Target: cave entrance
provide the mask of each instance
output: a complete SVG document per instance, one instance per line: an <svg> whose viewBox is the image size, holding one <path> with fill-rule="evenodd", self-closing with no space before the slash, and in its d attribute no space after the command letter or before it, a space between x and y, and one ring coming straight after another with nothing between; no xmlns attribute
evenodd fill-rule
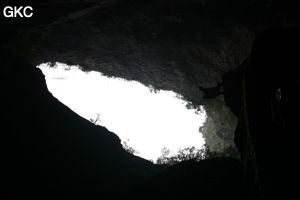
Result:
<svg viewBox="0 0 300 200"><path fill-rule="evenodd" d="M140 83L135 81L128 81L120 78L108 77L93 71L87 72L82 70L81 66L69 66L65 64L59 63L52 65L45 63L38 66L44 73L49 91L59 100L79 115L98 125L104 126L109 130L118 135L124 144L124 142L130 147L137 151L137 155L146 159L155 161L161 155L163 147L169 149L175 154L179 148L193 147L200 148L204 145L204 141L201 131L206 118L204 107L199 107L198 111L195 109L187 109L188 102L184 101L181 96L171 91L158 91L151 87L147 87Z"/></svg>

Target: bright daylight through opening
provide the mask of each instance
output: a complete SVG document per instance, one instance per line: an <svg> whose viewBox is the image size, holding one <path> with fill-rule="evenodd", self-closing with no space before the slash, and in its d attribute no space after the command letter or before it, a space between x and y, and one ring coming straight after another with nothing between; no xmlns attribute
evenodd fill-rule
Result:
<svg viewBox="0 0 300 200"><path fill-rule="evenodd" d="M98 72L84 72L77 66L69 66L61 63L57 63L53 68L48 64L42 64L38 66L44 73L49 91L58 99L67 106L81 116L97 124L105 127L119 136L121 140L131 147L138 151L138 156L155 161L161 154L161 150L165 147L169 149L175 154L179 148L193 147L201 148L204 143L204 140L199 130L205 121L206 117L204 109L197 113L196 109L186 109L187 102L182 100L179 95L171 91L167 91L151 92L149 88L136 81L129 81L119 78L109 78Z"/></svg>

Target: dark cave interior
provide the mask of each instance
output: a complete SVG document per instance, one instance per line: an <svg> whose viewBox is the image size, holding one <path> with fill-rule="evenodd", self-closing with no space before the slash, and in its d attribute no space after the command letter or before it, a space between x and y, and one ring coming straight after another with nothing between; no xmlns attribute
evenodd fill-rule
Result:
<svg viewBox="0 0 300 200"><path fill-rule="evenodd" d="M299 16L300 10L299 1L265 0L224 1L218 0L161 1L155 0L140 1L132 0L89 0L35 1L1 1L1 11L6 6L33 6L33 18L1 18L0 50L1 55L1 145L0 199L9 199L172 199L176 198L197 199L290 199L297 199L297 185L294 181L299 179L299 149L297 145L299 110L296 94L299 83L297 71L300 41ZM208 118L204 133L206 142L216 149L220 141L229 145L235 145L241 155L241 161L230 158L216 158L199 161L185 161L169 167L157 165L127 152L123 149L118 136L101 126L97 126L79 116L56 99L48 90L42 72L34 66L44 62L58 62L81 65L84 70L98 71L108 75L141 82L145 85L151 85L158 89L167 89L179 93L194 106L203 105L207 108Z"/></svg>

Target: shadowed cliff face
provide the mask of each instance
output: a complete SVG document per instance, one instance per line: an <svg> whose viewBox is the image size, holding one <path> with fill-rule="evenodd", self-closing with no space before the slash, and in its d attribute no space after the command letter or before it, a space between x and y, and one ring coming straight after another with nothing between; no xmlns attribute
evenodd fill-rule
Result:
<svg viewBox="0 0 300 200"><path fill-rule="evenodd" d="M220 199L248 199L248 192L242 179L242 164L238 160L228 159L215 159L196 162L192 160L178 164L165 170L165 166L157 166L148 161L128 153L123 149L117 136L103 127L95 125L79 116L52 96L47 89L44 76L40 70L32 66L21 58L10 53L1 53L4 57L1 67L1 81L0 88L2 92L2 104L6 105L1 107L1 137L0 150L2 159L0 177L0 199L21 199L25 198L36 199L165 199L172 199L178 196L185 198L191 198L202 197ZM173 191L171 195L167 193Z"/></svg>
<svg viewBox="0 0 300 200"><path fill-rule="evenodd" d="M299 27L286 30L270 29L258 35L254 42L250 59L245 71L244 82L244 107L243 112L240 116L236 132L236 145L242 154L246 174L251 187L263 198L272 199L277 198L294 199L298 191L297 186L293 183L292 179L299 179L299 161L298 136L299 108L298 101L295 95L298 91L299 81L297 70L299 64L298 60L299 52L296 48L300 43L299 37L300 31Z"/></svg>
<svg viewBox="0 0 300 200"><path fill-rule="evenodd" d="M192 160L188 161L185 161L170 167L155 176L146 183L141 185L133 190L129 195L130 199L140 199L142 195L144 200L156 199L162 200L165 199L206 199L227 200L232 199L236 200L243 199L253 199L253 197L243 180L243 170L242 163L236 160L229 158L215 158L213 159L205 160L198 162Z"/></svg>
<svg viewBox="0 0 300 200"><path fill-rule="evenodd" d="M35 65L46 62L60 62L70 64L81 65L84 70L92 70L101 72L108 76L122 77L128 80L135 80L158 89L171 90L182 95L186 100L191 102L194 106L207 105L207 114L210 119L206 131L216 133L207 139L207 143L212 147L217 145L211 143L213 137L221 143L232 144L233 132L236 121L235 116L228 112L222 97L207 99L200 88L215 88L222 80L222 75L242 64L249 54L252 41L256 34L268 27L281 26L289 26L296 23L298 18L294 16L295 11L291 0L286 3L274 1L270 3L255 1L237 1L233 0L226 2L219 0L207 1L203 0L177 1L117 1L100 1L68 1L46 2L28 1L28 4L33 6L34 14L31 19L1 19L5 24L6 31L2 40L5 47L29 59L31 63ZM214 115L215 111L225 114ZM220 139L220 135L227 140Z"/></svg>
<svg viewBox="0 0 300 200"><path fill-rule="evenodd" d="M61 103L48 92L42 71L25 62L20 58L6 53L6 57L1 66L1 81L2 101L1 114L2 118L1 125L1 181L1 199L19 199L25 196L29 198L38 199L88 198L107 198L117 199L130 188L144 180L156 171L151 162L129 154L123 149L117 136L103 127L97 126L82 118Z"/></svg>
<svg viewBox="0 0 300 200"><path fill-rule="evenodd" d="M122 77L128 80L135 80L147 85L151 85L158 89L172 90L177 93L182 94L187 100L192 102L196 105L204 104L208 101L202 98L203 93L198 90L198 86L207 87L215 87L217 82L221 82L221 76L227 71L240 65L248 55L253 38L259 28L249 26L244 16L241 16L238 10L248 5L238 4L234 7L217 1L211 3L204 1L148 1L141 3L137 1L120 1L106 7L101 4L94 4L86 8L86 4L78 11L68 12L62 17L58 17L51 22L37 27L32 27L22 34L20 40L30 40L31 46L24 47L32 63L37 64L44 62L60 62L70 64L79 64L86 70L95 70L110 76ZM256 12L247 10L249 19ZM68 7L76 7L74 3Z"/></svg>
<svg viewBox="0 0 300 200"><path fill-rule="evenodd" d="M8 19L0 18L4 24L2 41L4 48L29 59L31 63L35 65L46 62L60 62L70 64L81 65L84 70L92 70L101 72L108 76L122 77L128 80L135 80L158 89L171 90L181 95L194 106L207 105L207 114L210 119L206 129L206 133L215 132L207 139L207 143L212 147L221 143L232 144L233 132L236 121L235 116L228 112L222 97L215 99L206 99L204 92L198 88L215 88L222 80L222 75L242 64L249 54L252 41L256 34L267 27L280 26L289 26L297 23L298 18L292 0L285 3L277 1L267 2L251 1L237 1L233 0L226 2L218 0L208 1L203 0L177 1L134 1L102 1L65 1L49 2L27 1L34 8L34 16L29 19L20 18ZM213 137L220 141L215 144L211 143ZM216 111L223 114L214 115ZM3 1L2 5L8 5ZM15 5L26 5L23 3Z"/></svg>
<svg viewBox="0 0 300 200"><path fill-rule="evenodd" d="M14 52L27 58L35 65L46 62L60 62L70 64L81 65L84 70L92 70L101 72L108 76L122 77L128 80L135 80L158 89L171 90L181 95L194 106L210 104L212 109L207 111L210 118L208 127L215 127L212 129L207 128L205 132L226 133L225 138L232 138L234 128L231 122L236 120L232 114L220 115L214 115L215 108L223 107L223 101L203 98L203 91L199 90L199 86L204 88L215 87L225 72L239 66L248 55L255 34L265 26L265 22L253 25L254 21L261 17L262 13L257 14L256 5L249 2L233 2L229 4L217 0L211 1L136 1L62 1L50 3L43 3L35 1L29 1L29 5L33 6L34 14L32 19L9 19L13 25L6 24L8 34L2 38L3 43ZM216 138L216 144L222 143L233 144L232 139L222 139L216 134L208 138L206 142L213 148L216 146L210 138ZM230 123L225 122L229 116Z"/></svg>
<svg viewBox="0 0 300 200"><path fill-rule="evenodd" d="M116 76L131 80L136 80L159 89L173 90L195 105L206 105L209 122L205 133L210 135L210 141L220 140L232 142L236 119L226 106L230 106L233 113L239 120L236 136L236 144L242 154L247 178L259 197L263 195L274 199L277 194L284 197L290 190L296 191L289 178L294 176L298 177L296 161L297 153L295 135L297 128L299 109L295 109L297 102L294 97L297 90L298 79L293 67L298 54L291 50L298 48L296 41L297 34L288 34L283 31L268 32L258 38L253 46L250 64L252 68L247 67L251 48L255 35L270 27L287 27L299 24L299 7L297 1L223 1L219 0L161 1L58 1L54 2L24 1L1 1L1 10L4 6L16 3L32 5L34 9L34 16L30 19L19 18L6 19L1 16L1 87L3 104L1 108L2 126L1 153L4 161L1 167L1 191L4 196L13 199L19 199L23 196L46 199L85 197L121 198L124 191L146 179L156 171L152 164L146 161L125 153L117 136L103 127L95 126L78 116L54 98L47 90L42 73L31 66L45 62L61 62L69 64L79 64L86 70L99 71L109 76ZM205 88L215 88L222 81L223 94L211 99L203 99ZM280 105L274 95L279 87L283 93ZM282 132L288 138L282 143ZM243 79L244 72L243 68L247 68L245 79ZM279 66L279 70L273 70L273 66ZM243 91L247 94L245 99L242 95ZM245 87L241 86L241 82L245 82ZM276 169L276 173L269 169Z"/></svg>

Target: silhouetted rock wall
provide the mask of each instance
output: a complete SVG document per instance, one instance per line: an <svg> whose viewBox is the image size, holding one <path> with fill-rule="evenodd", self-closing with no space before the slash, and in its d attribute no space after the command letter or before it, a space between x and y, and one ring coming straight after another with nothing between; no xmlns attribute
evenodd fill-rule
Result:
<svg viewBox="0 0 300 200"><path fill-rule="evenodd" d="M160 200L167 199L198 199L233 200L239 200L243 199L247 200L254 199L243 180L243 166L240 161L229 158L215 158L213 159L205 160L198 162L192 160L179 163L166 169L152 178L146 183L134 189L130 194L130 199L156 199Z"/></svg>
<svg viewBox="0 0 300 200"><path fill-rule="evenodd" d="M240 102L241 86L241 71L230 71L239 66L248 58L255 35L268 28L299 26L299 2L295 0L281 1L277 0L269 1L206 0L172 1L167 0L141 1L134 0L126 1L84 1L70 0L52 2L51 1L0 1L1 9L8 5L32 5L35 13L31 19L20 18L6 19L1 15L0 21L1 79L1 158L1 196L13 199L18 199L26 197L39 199L80 198L121 198L131 186L140 182L155 173L156 169L151 163L126 153L121 147L118 137L103 127L96 126L77 115L48 93L42 72L21 59L22 57L34 64L59 61L70 64L80 64L86 70L97 70L109 76L122 77L129 80L136 80L159 89L174 90L195 105L211 105L211 118L217 115L212 113L220 108L228 110L223 104L230 106L232 111L239 119L235 137L236 145L242 153L246 176L251 186L258 196L276 199L280 195L284 200L296 195L296 187L290 179L299 179L296 132L298 133L299 110L297 99L298 80L297 69L298 64L299 31L295 29L283 30L269 30L257 37L253 47L249 63L245 62L246 72L243 82L242 93L246 94ZM222 80L225 102L217 100L224 98L220 95L215 99L205 99L199 88L213 88ZM221 138L232 141L232 137L224 134L229 131L228 126L220 126L214 133ZM215 121L226 122L227 112L220 119L215 117ZM239 79L233 80L237 73Z"/></svg>
<svg viewBox="0 0 300 200"><path fill-rule="evenodd" d="M145 160L127 153L122 147L118 136L109 131L105 127L97 126L79 116L61 103L48 92L44 77L41 70L32 66L20 58L9 53L3 53L5 59L1 59L1 104L1 170L0 175L1 199L20 199L24 198L37 199L90 199L94 198L117 199L135 184L139 183L155 173L156 169L151 162Z"/></svg>
<svg viewBox="0 0 300 200"><path fill-rule="evenodd" d="M293 180L299 178L299 163L298 135L298 125L300 108L297 101L296 95L300 81L297 74L298 59L300 54L296 47L300 45L299 36L300 32L299 28L291 28L286 30L278 29L270 29L258 35L255 40L253 46L250 60L246 68L244 79L244 109L243 113L240 117L235 137L236 141L236 145L242 153L246 173L249 183L261 198L273 199L277 198L290 199L294 199L297 194L297 187Z"/></svg>

